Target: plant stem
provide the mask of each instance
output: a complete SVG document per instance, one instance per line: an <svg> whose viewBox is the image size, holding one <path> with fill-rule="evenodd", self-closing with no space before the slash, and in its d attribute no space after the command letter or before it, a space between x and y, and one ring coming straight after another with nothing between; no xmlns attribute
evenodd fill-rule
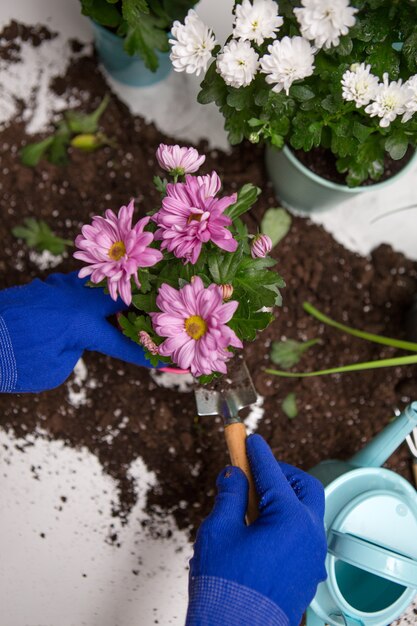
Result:
<svg viewBox="0 0 417 626"><path fill-rule="evenodd" d="M417 343L399 340L362 331L353 328L337 322L333 320L321 312L308 302L304 302L303 305L304 310L319 321L335 328L350 335L376 343L396 348L413 352L417 352Z"/></svg>
<svg viewBox="0 0 417 626"><path fill-rule="evenodd" d="M411 355L413 356L399 357L376 361L364 362L333 368L304 373L293 373L282 370L265 369L266 373L282 377L297 378L304 378L332 374L368 370L388 367L408 365L413 364L417 364L417 355Z"/></svg>

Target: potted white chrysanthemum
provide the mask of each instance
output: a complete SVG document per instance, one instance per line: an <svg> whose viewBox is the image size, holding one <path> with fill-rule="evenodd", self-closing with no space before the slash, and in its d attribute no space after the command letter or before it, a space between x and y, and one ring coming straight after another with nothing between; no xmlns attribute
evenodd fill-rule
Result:
<svg viewBox="0 0 417 626"><path fill-rule="evenodd" d="M159 0L141 0L137 2L128 0L80 0L83 14L90 18L95 38L95 45L99 58L110 75L120 82L131 86L142 87L158 82L166 77L171 69L168 53L170 47L168 43L170 28L174 20L183 19L189 9L195 5L198 0L181 0L181 2L159 2Z"/></svg>
<svg viewBox="0 0 417 626"><path fill-rule="evenodd" d="M235 3L233 30L223 48L217 46L213 32L203 24L194 11L189 13L183 24L176 22L172 30L171 59L175 70L205 75L198 98L201 103L216 102L225 118L225 125L231 144L237 144L245 138L254 143L264 140L267 144L266 160L269 173L282 203L295 208L309 210L329 207L355 194L387 184L405 171L412 161L417 143L417 4L411 0L393 3L389 0L279 0L244 0Z"/></svg>

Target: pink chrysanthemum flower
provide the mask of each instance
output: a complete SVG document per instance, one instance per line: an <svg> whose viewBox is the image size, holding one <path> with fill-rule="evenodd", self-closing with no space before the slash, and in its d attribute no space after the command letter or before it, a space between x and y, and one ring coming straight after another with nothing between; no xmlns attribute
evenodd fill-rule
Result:
<svg viewBox="0 0 417 626"><path fill-rule="evenodd" d="M236 202L237 194L220 198L214 197L220 188L220 181L218 176L214 171L211 175L203 176L186 176L186 183L167 184L167 194L162 203L162 208L152 217L158 226L155 236L155 240L161 240L161 251L166 249L178 258L183 258L193 264L197 262L203 243L211 241L220 248L229 252L234 252L237 248L238 244L229 230L232 220L223 214L228 207Z"/></svg>
<svg viewBox="0 0 417 626"><path fill-rule="evenodd" d="M238 306L238 301L223 302L221 289L216 283L205 288L200 277L195 277L191 283L178 290L165 283L160 287L156 302L162 313L151 313L153 326L158 335L167 338L159 347L160 354L171 358L173 362L183 369L189 369L194 376L208 375L214 372L227 373L226 362L233 356L227 347L243 348L242 343L231 328L226 325L232 317Z"/></svg>
<svg viewBox="0 0 417 626"><path fill-rule="evenodd" d="M145 217L132 226L134 204L132 199L128 206L122 206L117 215L110 209L106 211L105 218L98 216L93 217L92 224L82 226L82 233L76 237L75 244L79 251L74 253L74 257L87 263L87 267L82 268L79 273L80 278L88 276L93 283L99 283L106 278L109 292L113 300L117 300L118 293L126 305L130 305L132 299L131 288L132 275L139 289L140 287L137 272L139 268L153 266L164 257L160 251L149 247L155 237L149 232L144 232L144 227L148 224L150 217Z"/></svg>
<svg viewBox="0 0 417 626"><path fill-rule="evenodd" d="M156 156L158 162L161 168L167 171L172 175L182 176L188 174L196 172L204 162L206 157L204 155L200 155L196 149L191 147L181 147L178 145L166 145L161 143L157 149Z"/></svg>

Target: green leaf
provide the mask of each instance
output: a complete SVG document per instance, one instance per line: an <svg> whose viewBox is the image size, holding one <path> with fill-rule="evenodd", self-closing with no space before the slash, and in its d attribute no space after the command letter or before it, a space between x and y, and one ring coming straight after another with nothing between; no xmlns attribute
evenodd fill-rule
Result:
<svg viewBox="0 0 417 626"><path fill-rule="evenodd" d="M331 54L338 54L342 56L347 56L352 53L353 46L353 42L351 37L347 35L340 37L340 42L338 46L334 48L331 49Z"/></svg>
<svg viewBox="0 0 417 626"><path fill-rule="evenodd" d="M217 284L223 284L232 283L242 258L242 249L240 246L235 253L221 252L217 250L210 253L208 259L208 268L213 280Z"/></svg>
<svg viewBox="0 0 417 626"><path fill-rule="evenodd" d="M264 121L256 118L250 118L247 123L248 123L249 126L253 128L257 128L262 126L266 123Z"/></svg>
<svg viewBox="0 0 417 626"><path fill-rule="evenodd" d="M227 104L231 107L240 111L244 109L250 105L253 97L253 90L251 86L243 88L229 90L227 97Z"/></svg>
<svg viewBox="0 0 417 626"><path fill-rule="evenodd" d="M108 105L110 99L108 95L106 95L96 110L89 114L86 114L79 111L66 111L64 114L65 119L70 130L76 134L93 134L98 131L100 118Z"/></svg>
<svg viewBox="0 0 417 626"><path fill-rule="evenodd" d="M71 246L73 245L72 241L63 239L55 235L46 222L32 218L26 218L24 221L24 226L17 226L12 229L12 234L17 238L25 240L28 247L37 249L39 251L48 251L55 255L59 255L63 253L67 246Z"/></svg>
<svg viewBox="0 0 417 626"><path fill-rule="evenodd" d="M255 340L257 333L265 329L274 319L272 314L267 312L256 312L250 317L244 316L240 316L239 307L237 312L228 323L228 326L244 341L251 341Z"/></svg>
<svg viewBox="0 0 417 626"><path fill-rule="evenodd" d="M163 179L159 176L154 176L153 178L153 182L156 188L161 194L165 195L166 191L166 186L168 182L167 179Z"/></svg>
<svg viewBox="0 0 417 626"><path fill-rule="evenodd" d="M20 152L20 156L22 164L29 167L35 167L39 162L45 154L51 145L54 140L54 136L52 136L38 142L28 144L22 148Z"/></svg>
<svg viewBox="0 0 417 626"><path fill-rule="evenodd" d="M113 3L105 2L101 0L81 0L82 10L82 14L88 16L96 22L104 26L112 28L116 28L119 24L122 18L122 17L118 9Z"/></svg>
<svg viewBox="0 0 417 626"><path fill-rule="evenodd" d="M205 77L201 84L201 89L197 97L197 101L201 104L207 104L214 101L218 107L222 106L225 102L228 94L227 88L222 78L216 73L216 62L214 61L210 66L206 73Z"/></svg>
<svg viewBox="0 0 417 626"><path fill-rule="evenodd" d="M387 72L391 80L397 79L399 75L400 57L399 53L394 50L390 41L376 44L371 47L372 51L368 56L365 63L370 63L372 68L372 73L382 78L383 74Z"/></svg>
<svg viewBox="0 0 417 626"><path fill-rule="evenodd" d="M300 342L293 340L289 340L272 343L270 358L276 365L278 365L284 369L289 369L298 363L305 352L315 344L319 343L319 338L304 342Z"/></svg>
<svg viewBox="0 0 417 626"><path fill-rule="evenodd" d="M417 27L416 25L411 33L404 42L402 53L406 61L409 71L413 73L417 73Z"/></svg>
<svg viewBox="0 0 417 626"><path fill-rule="evenodd" d="M261 232L269 236L271 239L273 247L277 245L287 234L291 226L292 219L288 212L280 207L278 208L271 208L266 211L261 222Z"/></svg>
<svg viewBox="0 0 417 626"><path fill-rule="evenodd" d="M271 307L282 304L279 289L285 286L285 283L276 271L269 271L266 267L271 266L275 264L275 260L267 257L263 259L253 259L250 257L244 257L239 265L233 280L233 286L235 290L236 299L247 304L249 311L258 311L264 307Z"/></svg>
<svg viewBox="0 0 417 626"><path fill-rule="evenodd" d="M385 149L393 160L399 160L403 158L407 151L408 147L408 137L403 132L399 131L398 132L394 132L389 136L387 138L385 142Z"/></svg>
<svg viewBox="0 0 417 626"><path fill-rule="evenodd" d="M155 49L165 52L169 50L168 36L164 28L168 25L164 19L152 15L148 15L138 10L136 4L136 0L124 0L123 5L123 15L128 25L127 33L124 44L125 51L130 55L139 54L143 59L145 64L151 71L155 72L160 64Z"/></svg>
<svg viewBox="0 0 417 626"><path fill-rule="evenodd" d="M282 409L289 419L295 418L298 414L298 412L295 393L289 393L283 401L282 404Z"/></svg>
<svg viewBox="0 0 417 626"><path fill-rule="evenodd" d="M238 192L236 202L228 208L224 213L233 220L234 220L241 215L250 209L256 201L261 192L261 189L255 186L250 183L246 183Z"/></svg>
<svg viewBox="0 0 417 626"><path fill-rule="evenodd" d="M70 144L71 133L67 125L66 121L61 121L58 125L56 133L53 137L53 141L48 150L48 161L53 164L60 166L65 165L68 161L68 148Z"/></svg>
<svg viewBox="0 0 417 626"><path fill-rule="evenodd" d="M293 85L290 90L290 95L292 96L301 102L307 101L315 97L315 93L308 87L304 85Z"/></svg>
<svg viewBox="0 0 417 626"><path fill-rule="evenodd" d="M143 311L147 313L152 312L156 312L159 310L156 304L156 291L148 294L140 294L132 296L132 303L138 310Z"/></svg>
<svg viewBox="0 0 417 626"><path fill-rule="evenodd" d="M364 142L369 136L371 134L375 131L375 128L371 127L369 127L356 121L355 121L353 125L353 134L360 142Z"/></svg>

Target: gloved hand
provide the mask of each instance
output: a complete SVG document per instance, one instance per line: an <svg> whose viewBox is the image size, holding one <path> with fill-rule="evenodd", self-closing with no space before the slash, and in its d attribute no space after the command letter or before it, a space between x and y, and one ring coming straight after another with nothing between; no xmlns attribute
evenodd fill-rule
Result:
<svg viewBox="0 0 417 626"><path fill-rule="evenodd" d="M88 288L84 286L86 281L79 279L76 272L68 274L53 274L44 281L37 279L27 285L9 288L0 292L0 392L38 392L56 387L67 379L84 350L97 351L137 365L150 367L145 357L142 348L126 337L105 319L126 307L121 300L115 302L99 288Z"/></svg>
<svg viewBox="0 0 417 626"><path fill-rule="evenodd" d="M296 626L315 594L318 583L326 578L325 561L327 546L323 521L324 513L324 490L318 480L295 467L276 461L269 447L260 435L254 434L247 438L247 452L259 498L259 518L248 527L244 521L248 495L248 482L242 471L235 467L228 467L220 473L217 483L218 491L214 508L199 529L190 566L189 601L186 626Z"/></svg>

